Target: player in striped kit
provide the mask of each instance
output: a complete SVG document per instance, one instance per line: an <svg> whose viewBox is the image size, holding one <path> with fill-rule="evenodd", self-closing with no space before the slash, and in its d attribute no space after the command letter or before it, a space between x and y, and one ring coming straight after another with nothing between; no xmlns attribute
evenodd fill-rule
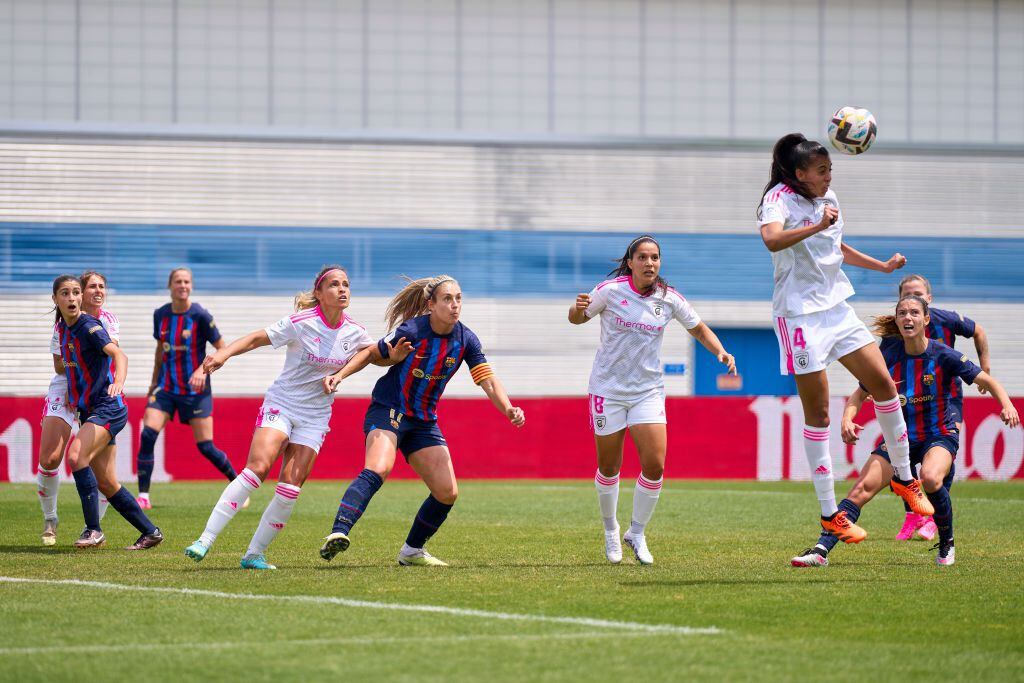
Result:
<svg viewBox="0 0 1024 683"><path fill-rule="evenodd" d="M75 548L91 548L103 545L106 539L100 527L98 498L102 493L119 513L142 534L128 550L139 550L154 547L164 540L161 532L146 516L130 493L117 482L111 443L127 422L128 411L121 394L127 371L127 358L117 345L113 343L99 319L81 311L82 297L81 281L75 276L61 275L53 283L53 300L57 310L57 332L67 384L69 402L77 412L81 427L68 448L68 460L82 504L86 526L76 543Z"/></svg>
<svg viewBox="0 0 1024 683"><path fill-rule="evenodd" d="M294 312L269 327L252 332L206 358L203 367L206 372L213 373L232 357L268 345L287 348L284 368L265 394L265 400L259 412L246 467L225 489L212 512L201 536L184 553L197 562L203 559L216 539L250 495L259 487L280 455L283 461L276 490L241 561L241 567L251 569L276 569L265 558L267 548L289 519L303 484L309 475L329 429L334 396L324 391L322 380L350 362L359 351L375 343L364 327L344 314L350 303L350 281L342 266L328 265L317 272L312 290L296 296Z"/></svg>
<svg viewBox="0 0 1024 683"><path fill-rule="evenodd" d="M473 381L481 387L493 405L517 428L525 423L524 411L512 405L502 385L488 363L477 336L459 321L463 296L457 280L447 275L413 280L391 300L386 313L388 326L398 328L325 381L325 388L332 392L344 378L362 369L368 363L383 360L399 361L376 383L364 422L366 441L364 469L345 491L331 531L320 548L320 556L328 561L349 547L351 530L392 469L398 449L431 491L416 515L397 560L403 566L447 566L423 548L446 519L458 496L458 487L448 448L434 410L447 384L464 361L470 369ZM389 342L396 339L415 351L403 359L397 358Z"/></svg>
<svg viewBox="0 0 1024 683"><path fill-rule="evenodd" d="M893 490L904 499L916 514L930 515L933 509L912 472L904 420L895 387L872 335L846 301L855 291L842 269L843 264L889 273L904 266L907 260L897 252L885 263L859 252L843 242L844 223L836 195L831 189L831 161L826 148L796 132L782 137L774 147L770 177L757 212L760 234L772 256L774 267L773 315L780 348L780 372L794 375L805 418L803 433L805 454L821 510L821 526L846 542L859 542L867 536L836 504L832 462L830 454L829 391L826 368L837 359L875 396L878 419L897 474L892 481Z"/></svg>
<svg viewBox="0 0 1024 683"><path fill-rule="evenodd" d="M952 407L955 382L959 379L989 391L1001 403L1000 419L1013 429L1020 425L1018 413L1000 383L960 353L934 339L929 339L925 332L930 323L928 303L922 297L910 296L899 301L894 316L884 316L876 320L876 332L885 339L894 338L897 343L888 343L883 353L888 370L901 392L899 398L909 429L910 458L915 467L920 467L923 486L932 504L939 537L936 561L941 567L954 564L953 510L949 488L955 473L955 458L959 445L958 413ZM894 473L887 446L882 445L872 453L861 470L860 478L839 506L854 522L864 506L889 483ZM791 560L794 567L828 566L828 554L839 541L834 534L823 533L815 545ZM869 394L862 384L850 397L844 412L842 428L844 442L856 443L862 426L852 422Z"/></svg>
<svg viewBox="0 0 1024 683"><path fill-rule="evenodd" d="M899 300L909 296L919 296L929 304L930 321L924 332L928 338L938 340L951 348L955 347L956 337L973 338L981 369L990 373L990 360L987 336L982 326L956 312L932 307L932 290L930 282L923 275L911 274L902 279L898 288ZM931 540L938 531L933 518L914 513L904 501L905 516L904 523L895 537L899 540L909 540L916 533L925 540ZM962 422L963 389L959 377L954 377L951 387L950 408L953 412L959 429ZM883 355L888 345L898 345L903 342L897 337L883 337L880 345ZM979 385L979 392L984 394L986 390Z"/></svg>
<svg viewBox="0 0 1024 683"><path fill-rule="evenodd" d="M155 310L153 335L157 343L151 384L147 394L151 398L144 415L137 462L139 492L138 501L145 510L151 508L150 489L154 464L153 449L159 434L176 413L180 422L190 424L200 454L212 464L231 482L237 475L225 453L216 447L213 441L213 406L211 381L202 368L208 342L217 350L224 348L224 342L210 312L190 299L193 285L191 269L174 268L168 278L171 302Z"/></svg>
<svg viewBox="0 0 1024 683"><path fill-rule="evenodd" d="M59 469L73 429L77 421L76 410L69 404L67 379L61 356L60 340L55 323L50 345L55 374L50 382L44 402L37 474L38 494L44 520L44 530L41 537L42 545L49 546L55 545L58 523L57 506L60 483ZM103 309L106 298L106 277L97 271L87 271L79 277L83 290L82 310L99 320L113 343L118 344L119 336L119 321L113 313ZM107 447L111 450L106 466L115 469L110 472L116 480L116 445L112 443ZM102 494L99 499L99 519L104 518L109 501Z"/></svg>
<svg viewBox="0 0 1024 683"><path fill-rule="evenodd" d="M591 428L595 435L598 465L595 481L604 528L606 558L613 563L621 562L624 541L641 564L652 564L654 560L647 546L645 532L659 498L662 486L667 444L664 382L660 355L665 329L675 319L732 373L736 373L735 360L724 348L717 336L700 318L691 305L660 276L661 249L653 237L644 234L630 242L619 266L610 273L613 278L598 285L588 294L579 294L569 312L569 322L580 325L599 315L601 322L601 342L593 364L588 390ZM635 486L630 528L620 541L617 506L624 440L627 428L637 448L642 469Z"/></svg>

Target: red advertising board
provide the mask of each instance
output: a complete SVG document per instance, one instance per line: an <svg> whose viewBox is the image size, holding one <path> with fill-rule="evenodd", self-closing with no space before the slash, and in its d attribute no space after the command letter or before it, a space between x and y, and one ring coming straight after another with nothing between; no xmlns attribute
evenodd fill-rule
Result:
<svg viewBox="0 0 1024 683"><path fill-rule="evenodd" d="M669 436L666 475L671 478L725 478L770 480L810 478L801 445L802 411L797 397L689 397L668 399ZM457 474L463 478L591 478L596 467L593 440L588 427L587 401L582 398L531 398L517 401L527 414L526 426L517 430L484 399L445 398L439 403L439 421L451 448ZM1006 428L998 419L999 406L994 399L975 397L965 399L965 424L958 461L958 475L998 480L1024 476L1024 430ZM0 481L34 481L43 398L0 397ZM326 443L312 475L322 479L351 479L363 466L362 420L368 402L364 399L337 399ZM154 481L220 478L219 474L198 454L188 425L169 424L157 445ZM239 469L244 464L260 398L216 398L215 403L215 441ZM851 447L841 443L838 426L845 400L836 397L831 404L833 428L832 449L836 477L853 476L881 435L869 403L858 420L866 425L860 444ZM144 404L143 398L128 399L131 421L118 438L120 479L131 482ZM628 440L623 475L634 476L638 471L635 454ZM415 477L400 457L393 476ZM1024 413L1024 400L1016 400L1017 408Z"/></svg>

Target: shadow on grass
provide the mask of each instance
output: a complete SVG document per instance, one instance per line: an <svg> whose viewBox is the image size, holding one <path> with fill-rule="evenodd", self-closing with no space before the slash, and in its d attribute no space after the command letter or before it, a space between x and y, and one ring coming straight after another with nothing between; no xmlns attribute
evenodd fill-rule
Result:
<svg viewBox="0 0 1024 683"><path fill-rule="evenodd" d="M78 553L88 553L88 551L78 550L70 546L52 546L30 545L0 545L0 556L7 553L16 554L33 554L56 555L62 555Z"/></svg>
<svg viewBox="0 0 1024 683"><path fill-rule="evenodd" d="M716 579L664 580L620 582L617 584L626 588L641 588L675 586L701 586L730 585L745 586L768 585L784 585L788 584L799 585L811 583L829 584L844 583L878 583L878 578L856 578L844 577L840 578L821 576L817 578L780 578Z"/></svg>

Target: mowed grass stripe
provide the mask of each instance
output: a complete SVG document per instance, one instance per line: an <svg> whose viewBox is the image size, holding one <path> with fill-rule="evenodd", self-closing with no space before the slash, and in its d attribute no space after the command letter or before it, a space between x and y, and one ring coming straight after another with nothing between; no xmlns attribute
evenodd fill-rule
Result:
<svg viewBox="0 0 1024 683"><path fill-rule="evenodd" d="M580 626L624 632L660 633L678 635L719 635L726 632L716 627L694 627L663 624L651 624L590 618L511 613L442 606L365 601L329 596L305 595L277 595L227 592L175 587L137 585L70 579L61 580L0 576L0 583L59 585L117 591L172 594L190 596L249 601L296 602L310 604L343 606L350 608L418 612L504 621L525 621Z"/></svg>

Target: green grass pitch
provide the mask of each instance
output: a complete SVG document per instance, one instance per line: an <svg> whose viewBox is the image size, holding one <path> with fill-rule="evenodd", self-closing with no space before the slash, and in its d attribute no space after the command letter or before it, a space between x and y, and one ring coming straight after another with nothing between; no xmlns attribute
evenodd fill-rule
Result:
<svg viewBox="0 0 1024 683"><path fill-rule="evenodd" d="M393 481L384 486L354 531L352 547L329 564L317 557L320 540L329 530L343 483L317 482L306 485L290 523L267 553L280 570L262 573L238 569L238 561L274 488L264 485L199 566L183 556L183 549L201 530L223 483L178 483L155 487L152 517L166 532L165 544L142 554L120 550L138 535L111 509L106 517L107 547L90 552L71 549L82 519L73 485L61 487L59 545L46 549L39 544L40 514L33 485L0 485L0 680L164 680L514 681L807 680L1024 680L1024 531L1024 483L965 482L955 485L957 565L937 568L930 543L894 541L903 510L891 493L877 499L860 518L870 537L862 545L838 547L828 568L796 569L787 560L814 540L817 507L810 483L668 482L647 536L657 564L638 567L629 553L620 567L607 564L593 485L578 481L463 482L459 503L429 548L451 568L402 568L394 559L426 490L419 482ZM624 483L619 522L628 522L632 488ZM454 609L434 611L397 609L423 605Z"/></svg>

